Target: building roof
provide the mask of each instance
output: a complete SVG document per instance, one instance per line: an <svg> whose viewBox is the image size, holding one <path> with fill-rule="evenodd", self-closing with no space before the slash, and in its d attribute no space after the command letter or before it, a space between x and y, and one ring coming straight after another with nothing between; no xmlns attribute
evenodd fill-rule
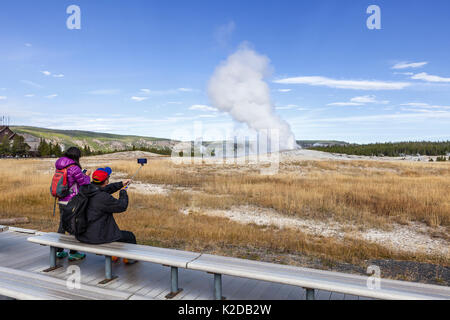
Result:
<svg viewBox="0 0 450 320"><path fill-rule="evenodd" d="M11 140L16 136L16 132L15 134L8 126L1 126L0 129L0 135L5 135L9 134L8 137L9 140Z"/></svg>

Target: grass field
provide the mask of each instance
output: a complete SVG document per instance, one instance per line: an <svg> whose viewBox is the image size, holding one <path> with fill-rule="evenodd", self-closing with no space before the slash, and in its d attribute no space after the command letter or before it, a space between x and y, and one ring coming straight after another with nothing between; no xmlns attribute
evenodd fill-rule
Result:
<svg viewBox="0 0 450 320"><path fill-rule="evenodd" d="M449 267L448 249L450 221L450 163L383 162L375 161L298 161L282 163L278 174L270 176L260 175L257 167L248 166L190 165L175 165L168 159L154 159L141 171L138 178L140 185L162 186L168 191L163 193L152 193L140 192L138 188L130 189L130 205L127 213L115 216L120 228L136 233L139 243L299 265L298 257L306 257L320 261L325 265L332 266L337 263L349 263L362 266L370 259L390 259L432 263ZM0 218L26 216L32 221L26 226L44 231L56 231L58 223L58 214L52 218L53 201L49 194L49 187L54 160L0 160ZM422 224L426 230L425 235L444 244L442 250L412 252L407 250L397 250L396 246L375 242L356 236L367 230L375 230L395 234L396 226L411 226ZM226 212L243 206L275 212L277 220L290 219L306 222L312 225L332 223L340 226L341 237L309 232L300 228L278 227L272 224L244 223L209 212ZM135 161L113 161L103 164L100 159L91 160L87 158L82 160L83 167L94 169L101 165L109 165L114 169L113 180L132 175L137 168Z"/></svg>

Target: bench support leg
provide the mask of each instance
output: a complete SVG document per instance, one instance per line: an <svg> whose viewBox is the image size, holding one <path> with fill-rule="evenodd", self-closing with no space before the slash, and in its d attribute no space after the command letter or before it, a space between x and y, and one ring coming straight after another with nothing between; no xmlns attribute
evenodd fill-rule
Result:
<svg viewBox="0 0 450 320"><path fill-rule="evenodd" d="M222 275L220 274L214 274L214 294L215 300L225 300L226 298L222 296Z"/></svg>
<svg viewBox="0 0 450 320"><path fill-rule="evenodd" d="M56 259L57 249L56 247L50 247L50 268L43 270L43 272L50 272L55 270L61 267L62 266L57 265Z"/></svg>
<svg viewBox="0 0 450 320"><path fill-rule="evenodd" d="M171 292L164 297L167 299L171 299L173 298L182 291L183 291L183 289L178 287L178 268L176 267L171 267Z"/></svg>
<svg viewBox="0 0 450 320"><path fill-rule="evenodd" d="M98 283L101 284L106 284L117 278L117 276L113 276L112 273L112 261L111 256L105 256L105 280L104 280Z"/></svg>
<svg viewBox="0 0 450 320"><path fill-rule="evenodd" d="M315 294L314 289L306 288L306 300L315 300Z"/></svg>

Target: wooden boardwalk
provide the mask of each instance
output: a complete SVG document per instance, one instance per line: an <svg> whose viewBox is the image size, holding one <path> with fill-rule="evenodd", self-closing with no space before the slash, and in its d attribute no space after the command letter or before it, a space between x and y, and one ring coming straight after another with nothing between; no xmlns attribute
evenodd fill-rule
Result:
<svg viewBox="0 0 450 320"><path fill-rule="evenodd" d="M135 294L150 299L164 299L170 291L170 268L155 264L143 262L128 266L121 263L114 263L113 268L113 274L119 277L106 285L97 285L104 278L105 272L104 257L90 254L84 260L76 262L68 262L67 258L57 262L64 267L48 273L41 272L49 266L49 248L31 243L25 240L31 235L9 230L0 233L0 266L14 269L43 274L60 279L66 279L70 276L67 272L67 268L71 265L77 265L81 271L81 283L86 285L97 286L107 289ZM223 295L229 300L300 300L305 299L306 291L299 287L274 283L227 276L223 275ZM184 289L174 300L180 299L185 300L210 300L214 299L213 275L203 272L183 269L179 268L179 286ZM316 290L316 300L366 300L368 299L355 296Z"/></svg>

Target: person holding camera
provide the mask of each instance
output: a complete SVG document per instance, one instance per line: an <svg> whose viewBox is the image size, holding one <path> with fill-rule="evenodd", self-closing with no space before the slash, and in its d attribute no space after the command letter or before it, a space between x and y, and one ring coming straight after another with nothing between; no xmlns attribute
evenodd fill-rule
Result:
<svg viewBox="0 0 450 320"><path fill-rule="evenodd" d="M92 175L92 180L91 184L83 186L81 190L85 196L89 197L89 202L86 210L87 226L87 230L76 238L81 242L91 244L102 244L114 242L122 242L136 244L136 237L132 232L128 231L120 230L112 214L126 212L128 205L128 196L127 191L123 189L131 183L131 179L115 183L109 183L110 176L112 172L111 168L98 168ZM115 193L120 190L118 200L111 195ZM130 264L137 261L124 259L124 262ZM113 257L113 261L119 260Z"/></svg>

